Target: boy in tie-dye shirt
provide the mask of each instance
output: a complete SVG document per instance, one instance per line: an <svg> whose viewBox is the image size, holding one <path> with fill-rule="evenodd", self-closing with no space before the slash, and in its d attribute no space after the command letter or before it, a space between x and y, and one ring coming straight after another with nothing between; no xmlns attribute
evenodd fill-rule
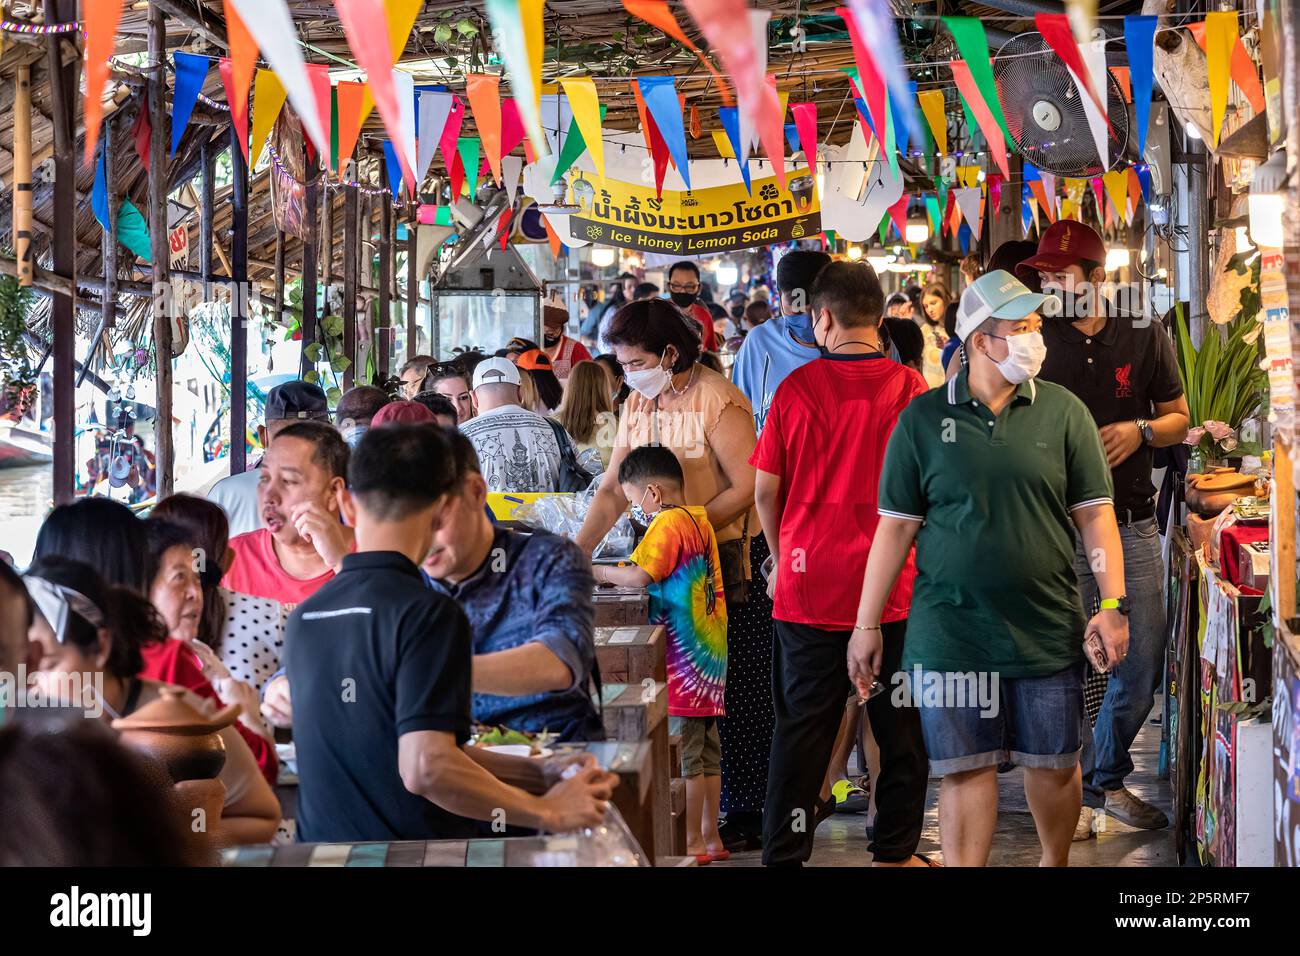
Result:
<svg viewBox="0 0 1300 956"><path fill-rule="evenodd" d="M649 588L651 624L664 624L668 635L667 666L670 731L681 735L681 771L687 790L687 850L703 863L728 858L717 829L720 799L720 743L716 717L724 716L727 616L716 536L703 507L683 504L683 470L672 452L660 446L644 446L631 450L621 464L618 477L624 494L652 517L646 535L631 556L629 565L594 567L597 582Z"/></svg>

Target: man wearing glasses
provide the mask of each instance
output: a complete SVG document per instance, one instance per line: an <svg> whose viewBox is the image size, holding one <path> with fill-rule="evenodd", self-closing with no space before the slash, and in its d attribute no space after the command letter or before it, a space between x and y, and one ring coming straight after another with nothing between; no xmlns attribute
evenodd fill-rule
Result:
<svg viewBox="0 0 1300 956"><path fill-rule="evenodd" d="M701 326L702 347L706 351L717 352L717 345L712 316L709 312L697 299L701 289L700 272L698 267L693 261L683 260L672 265L668 274L668 289L672 302Z"/></svg>

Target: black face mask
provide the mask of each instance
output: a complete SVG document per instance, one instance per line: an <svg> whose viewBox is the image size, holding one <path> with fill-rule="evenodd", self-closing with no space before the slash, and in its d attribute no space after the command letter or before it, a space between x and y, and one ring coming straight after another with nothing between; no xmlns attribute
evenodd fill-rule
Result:
<svg viewBox="0 0 1300 956"><path fill-rule="evenodd" d="M730 311L731 318L739 320L743 318L744 314L744 308L741 306L735 306Z"/></svg>
<svg viewBox="0 0 1300 956"><path fill-rule="evenodd" d="M670 292L670 297L672 302L681 308L685 309L690 307L696 300L696 295L690 293Z"/></svg>

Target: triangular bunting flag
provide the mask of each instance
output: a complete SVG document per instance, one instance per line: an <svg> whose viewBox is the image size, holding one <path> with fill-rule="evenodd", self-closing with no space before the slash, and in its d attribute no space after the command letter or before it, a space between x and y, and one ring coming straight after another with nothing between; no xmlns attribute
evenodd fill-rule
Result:
<svg viewBox="0 0 1300 956"><path fill-rule="evenodd" d="M637 80L649 114L659 131L688 189L691 189L687 149L680 102L676 94L674 78L667 76L637 77Z"/></svg>
<svg viewBox="0 0 1300 956"><path fill-rule="evenodd" d="M543 130L539 102L541 91L542 23L544 0L484 0L494 40L494 45L510 79L511 90L527 135L536 155L548 154L548 142Z"/></svg>
<svg viewBox="0 0 1300 956"><path fill-rule="evenodd" d="M245 89L242 108L235 92L238 81L235 76L235 68L232 58L224 57L219 60L219 71L230 109L232 125L237 134L245 163L249 161L247 95L247 89Z"/></svg>
<svg viewBox="0 0 1300 956"><path fill-rule="evenodd" d="M423 183L437 150L445 126L452 107L452 93L437 91L424 91L420 93L417 145L416 178Z"/></svg>
<svg viewBox="0 0 1300 956"><path fill-rule="evenodd" d="M1125 16L1124 21L1124 34L1129 66L1129 72L1138 137L1138 156L1142 156L1146 144L1153 80L1154 35L1159 21L1157 16Z"/></svg>
<svg viewBox="0 0 1300 956"><path fill-rule="evenodd" d="M116 0L110 2L88 3L83 6L84 28L86 36L85 54L86 70L86 91L83 108L85 123L83 165L89 165L97 145L103 113L102 94L110 72L110 62L117 40L117 30L122 11L122 3Z"/></svg>
<svg viewBox="0 0 1300 956"><path fill-rule="evenodd" d="M229 0L255 40L263 56L285 91L308 136L321 154L327 155L330 147L329 131L323 124L311 80L304 61L291 14L285 0ZM256 112L260 106L255 101L253 122L255 139L259 123ZM254 141L253 148L260 153L260 143Z"/></svg>
<svg viewBox="0 0 1300 956"><path fill-rule="evenodd" d="M457 142L457 151L467 174L473 172L468 181L469 195L472 202L477 193L480 147L480 141L478 137L460 137Z"/></svg>
<svg viewBox="0 0 1300 956"><path fill-rule="evenodd" d="M365 83L358 81L341 81L335 87L338 101L339 117L339 178L343 179L345 167L353 156L362 125L361 118L362 101L365 95Z"/></svg>
<svg viewBox="0 0 1300 956"><path fill-rule="evenodd" d="M457 150L457 143L465 112L464 106L457 95L452 94L452 103L439 140L439 150L450 177L454 175L453 169L459 165ZM455 185L456 180L453 180L452 196L454 201L459 195L459 190Z"/></svg>
<svg viewBox="0 0 1300 956"><path fill-rule="evenodd" d="M733 156L741 157L740 127L739 126L738 107L719 107L719 116L732 151ZM740 166L742 178L748 195L752 195L751 180L748 158L737 159Z"/></svg>
<svg viewBox="0 0 1300 956"><path fill-rule="evenodd" d="M982 190L978 187L963 187L952 190L956 204L963 218L970 226L974 236L982 235Z"/></svg>
<svg viewBox="0 0 1300 956"><path fill-rule="evenodd" d="M403 179L402 165L397 153L391 141L386 138L383 142L383 150L385 158L385 169L393 202L397 202L400 197Z"/></svg>
<svg viewBox="0 0 1300 956"><path fill-rule="evenodd" d="M711 74L717 84L724 106L734 105L730 90L725 80L709 60L682 30L674 16L669 9L666 0L621 0L628 13L656 27L666 34L679 42L696 55ZM693 138L697 138L698 134L694 134Z"/></svg>
<svg viewBox="0 0 1300 956"><path fill-rule="evenodd" d="M808 165L810 169L814 168L817 160L817 105L812 102L791 104L791 112L793 116L798 140Z"/></svg>
<svg viewBox="0 0 1300 956"><path fill-rule="evenodd" d="M512 98L504 98L501 104L502 123L501 136L501 154L503 158L514 150L526 137L525 129L519 113L516 101Z"/></svg>
<svg viewBox="0 0 1300 956"><path fill-rule="evenodd" d="M255 76L252 110L252 132L250 141L252 161L250 168L258 165L268 137L286 100L287 94L285 88L272 70L258 69Z"/></svg>
<svg viewBox="0 0 1300 956"><path fill-rule="evenodd" d="M950 61L950 65L954 81L967 107L974 116L979 127L984 134L988 147L1004 177L1010 178L1005 139L990 109L972 75L968 63L962 60Z"/></svg>
<svg viewBox="0 0 1300 956"><path fill-rule="evenodd" d="M1211 104L1212 140L1214 147L1218 147L1227 106L1228 89L1233 49L1239 39L1238 13L1234 10L1208 12L1205 19L1205 49Z"/></svg>
<svg viewBox="0 0 1300 956"><path fill-rule="evenodd" d="M414 77L405 71L394 69L391 74L394 90L397 100L401 134L399 158L402 164L403 174L412 197L416 194L419 185L415 175L415 167L417 163L417 136L416 97L414 86Z"/></svg>
<svg viewBox="0 0 1300 956"><path fill-rule="evenodd" d="M466 75L466 95L494 181L501 183L501 102L499 92L499 74L470 73Z"/></svg>
<svg viewBox="0 0 1300 956"><path fill-rule="evenodd" d="M204 83L211 62L209 57L178 51L173 54L175 77L175 85L170 119L171 127L171 142L170 155L173 157L186 128L195 103Z"/></svg>
<svg viewBox="0 0 1300 956"><path fill-rule="evenodd" d="M591 77L561 78L560 84L568 98L575 122L581 132L598 177L604 181L604 155L601 122L602 113L595 84ZM685 146L683 138L682 148L684 156ZM677 117L680 125L680 110Z"/></svg>
<svg viewBox="0 0 1300 956"><path fill-rule="evenodd" d="M938 152L945 155L948 151L947 134L947 120L944 102L944 95L942 90L918 91L917 98L928 124Z"/></svg>
<svg viewBox="0 0 1300 956"><path fill-rule="evenodd" d="M506 155L502 159L502 184L507 193L508 200L513 202L521 179L524 162L522 157Z"/></svg>

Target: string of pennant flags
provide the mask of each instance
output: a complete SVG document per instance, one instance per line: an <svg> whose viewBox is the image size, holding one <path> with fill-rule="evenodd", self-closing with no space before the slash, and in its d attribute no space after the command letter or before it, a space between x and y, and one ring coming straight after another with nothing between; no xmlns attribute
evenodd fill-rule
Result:
<svg viewBox="0 0 1300 956"><path fill-rule="evenodd" d="M305 62L286 0L228 0L225 6L229 55L215 58L178 50L171 55L175 79L170 146L174 154L197 102L228 111L250 167L259 163L273 125L287 102L299 118L307 141L339 184L368 117L377 109L384 128L383 152L393 200L413 197L439 156L455 195L474 192L484 175L514 191L524 164L555 154L551 183L558 183L584 153L603 181L608 141L603 134L600 84L623 83L634 98L658 193L671 166L691 188L689 140L703 136L700 110L679 93L673 76L564 77L548 87L542 80L544 0L485 0L485 11L505 73L467 72L460 92L441 84L421 84L397 65L422 6L421 0L336 0L334 6L353 56L365 79L332 81L326 65ZM987 159L986 180L975 184L936 176L936 195L919 197L938 231L963 222L977 234L989 190L1020 184L1026 224L1082 212L1080 181L1094 194L1098 214L1131 221L1135 197L1149 195L1149 175L1141 165L1116 169L1092 180L1063 180L1035 171L1028 151L1023 180L1011 179L1009 158L1017 149L998 97L984 25L972 16L941 16L955 44L955 58L938 64L951 70L954 91L920 88L901 52L888 0L846 0L836 12L846 24L855 64L844 69L857 122L897 177L899 157ZM666 0L620 0L628 13L688 47L709 70L723 99L710 137L723 160L738 162L746 190L751 186L750 160L768 164L784 188L786 150L802 151L809 164L841 161L819 158L817 103L792 101L768 71L769 11L750 9L747 0L681 0L708 45L708 55L690 41ZM1112 136L1105 101L1109 68L1134 109L1139 156L1146 144L1153 84L1154 15L1123 17L1128 68L1106 67L1105 38L1094 38L1087 18L1039 12L1032 19L1048 47L1060 58L1077 89L1097 155L1107 157ZM1263 86L1242 41L1237 11L1214 11L1187 27L1206 54L1215 147L1225 120L1229 86L1236 85L1257 112L1264 110ZM81 28L86 35L85 162L94 158L102 115L102 99L122 4L86 3L82 24L0 24L12 32L69 32ZM950 149L949 119L958 115L980 148ZM224 105L201 92L215 61L226 96ZM467 114L474 120L475 136L461 135ZM512 96L500 95L504 77Z"/></svg>

